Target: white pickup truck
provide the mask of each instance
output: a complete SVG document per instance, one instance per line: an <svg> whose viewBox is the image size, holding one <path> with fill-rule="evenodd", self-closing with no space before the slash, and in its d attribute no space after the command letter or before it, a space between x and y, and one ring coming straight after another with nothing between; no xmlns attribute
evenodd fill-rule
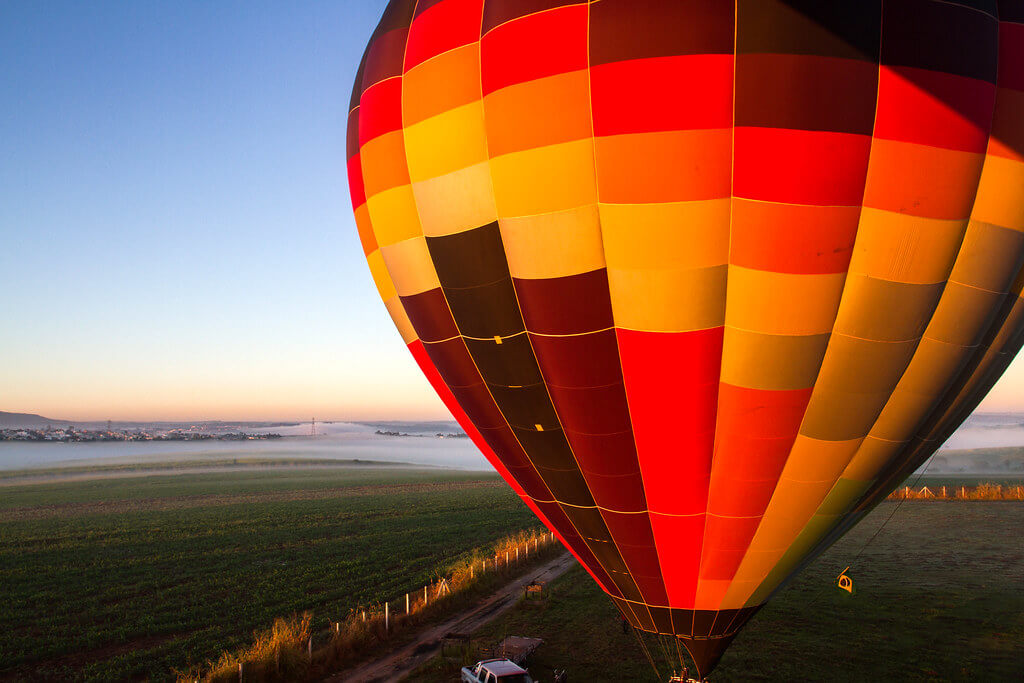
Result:
<svg viewBox="0 0 1024 683"><path fill-rule="evenodd" d="M491 659L482 661L471 667L462 667L461 672L461 683L535 683L527 671L508 659Z"/></svg>

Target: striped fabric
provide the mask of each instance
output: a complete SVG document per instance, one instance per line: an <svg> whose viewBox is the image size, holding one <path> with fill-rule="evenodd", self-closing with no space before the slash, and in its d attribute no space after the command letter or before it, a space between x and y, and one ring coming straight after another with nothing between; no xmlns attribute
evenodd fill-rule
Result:
<svg viewBox="0 0 1024 683"><path fill-rule="evenodd" d="M1024 329L1024 2L921 0L738 0L392 0L369 43L353 92L348 127L348 174L359 233L376 286L412 354L442 399L500 474L572 551L630 621L639 629L680 636L706 673L733 635L786 579L835 540L935 450L981 400L1022 344Z"/></svg>

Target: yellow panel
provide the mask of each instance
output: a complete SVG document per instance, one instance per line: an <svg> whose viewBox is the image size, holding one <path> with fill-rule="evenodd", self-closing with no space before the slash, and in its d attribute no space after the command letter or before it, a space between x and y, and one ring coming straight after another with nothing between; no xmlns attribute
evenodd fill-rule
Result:
<svg viewBox="0 0 1024 683"><path fill-rule="evenodd" d="M443 53L416 66L403 76L402 89L403 122L406 127L481 98L481 87L478 43L473 43Z"/></svg>
<svg viewBox="0 0 1024 683"><path fill-rule="evenodd" d="M380 251L376 250L366 257L374 282L383 301L388 301L396 296L396 292Z"/></svg>
<svg viewBox="0 0 1024 683"><path fill-rule="evenodd" d="M958 256L950 275L950 280L994 292L1006 292L1020 268L1024 257L1024 233L988 223L971 219Z"/></svg>
<svg viewBox="0 0 1024 683"><path fill-rule="evenodd" d="M735 386L765 390L788 390L805 389L813 386L829 339L829 334L811 335L783 335L763 334L727 327L724 338L722 358L721 381Z"/></svg>
<svg viewBox="0 0 1024 683"><path fill-rule="evenodd" d="M723 325L724 320L727 268L723 265L711 268L663 270L648 269L640 270L607 269L615 324L626 329L667 332L706 329Z"/></svg>
<svg viewBox="0 0 1024 683"><path fill-rule="evenodd" d="M364 181L365 193L368 198L379 193L398 186L407 185L409 181L408 170L405 153L403 131L396 130L377 137L363 145L360 151L360 158Z"/></svg>
<svg viewBox="0 0 1024 683"><path fill-rule="evenodd" d="M980 342L1005 295L975 288L951 281L945 287L941 300L927 329L926 335L937 340L963 346L974 346Z"/></svg>
<svg viewBox="0 0 1024 683"><path fill-rule="evenodd" d="M879 279L918 284L937 283L946 280L956 257L967 225L967 220L944 220L922 217L863 207L849 272L868 275Z"/></svg>
<svg viewBox="0 0 1024 683"><path fill-rule="evenodd" d="M488 157L482 107L481 102L474 102L405 128L405 151L408 161L408 174L413 183L444 175L486 161Z"/></svg>
<svg viewBox="0 0 1024 683"><path fill-rule="evenodd" d="M517 218L508 218L498 221L510 271L513 277L528 279L556 278L593 271L604 267L605 263L598 211L595 204L560 212Z"/></svg>
<svg viewBox="0 0 1024 683"><path fill-rule="evenodd" d="M850 274L847 279L842 302L835 323L834 332L869 340L899 342L918 339L924 332L943 290L943 284L908 284L877 279L858 274Z"/></svg>
<svg viewBox="0 0 1024 683"><path fill-rule="evenodd" d="M381 248L382 255L397 292L401 296L410 296L441 287L424 237L418 237Z"/></svg>
<svg viewBox="0 0 1024 683"><path fill-rule="evenodd" d="M588 139L508 154L491 160L492 175L499 218L511 217L553 212L584 205L596 203L596 193L592 139Z"/></svg>
<svg viewBox="0 0 1024 683"><path fill-rule="evenodd" d="M896 392L904 389L916 393L930 395L944 393L947 380L960 371L964 354L973 351L964 347L948 344L925 336L917 348L913 359L897 386Z"/></svg>
<svg viewBox="0 0 1024 683"><path fill-rule="evenodd" d="M527 81L500 89L487 95L483 101L490 154L495 157L512 152L552 145L592 137L589 73L586 69Z"/></svg>
<svg viewBox="0 0 1024 683"><path fill-rule="evenodd" d="M815 389L803 419L800 433L815 439L841 441L863 438L867 435L889 397L891 390L871 392L856 392L821 386L821 377L819 372L819 384Z"/></svg>
<svg viewBox="0 0 1024 683"><path fill-rule="evenodd" d="M727 263L729 246L730 198L688 202L643 204L600 204L599 208L607 263L609 268L630 269L661 268L704 268Z"/></svg>
<svg viewBox="0 0 1024 683"><path fill-rule="evenodd" d="M989 155L986 159L973 211L972 218L1024 232L1024 163L998 156Z"/></svg>
<svg viewBox="0 0 1024 683"><path fill-rule="evenodd" d="M373 195L367 202L370 218L378 244L382 247L421 235L422 230L412 189L408 184Z"/></svg>
<svg viewBox="0 0 1024 683"><path fill-rule="evenodd" d="M801 434L797 436L780 478L795 482L828 482L830 486L841 474L846 465L854 455L862 440L860 438L842 441L827 441L815 439Z"/></svg>
<svg viewBox="0 0 1024 683"><path fill-rule="evenodd" d="M384 302L387 309L403 340L407 345L418 339L418 337L398 297L394 297Z"/></svg>
<svg viewBox="0 0 1024 683"><path fill-rule="evenodd" d="M904 446L906 442L880 439L869 435L865 440L855 456L843 473L843 478L855 481L870 482L874 480L880 469L886 465Z"/></svg>
<svg viewBox="0 0 1024 683"><path fill-rule="evenodd" d="M428 236L443 236L477 228L495 222L497 218L491 181L489 161L436 178L416 183L413 187L424 234Z"/></svg>
<svg viewBox="0 0 1024 683"><path fill-rule="evenodd" d="M882 343L854 338L834 333L830 345L825 367L822 368L818 384L846 390L854 393L889 392L902 374L916 346L916 342L894 343Z"/></svg>
<svg viewBox="0 0 1024 683"><path fill-rule="evenodd" d="M741 606L763 604L769 596L792 572L809 551L832 526L838 520L836 516L815 515L809 521L785 553L771 569L758 587ZM733 600L738 600L738 597L729 596ZM757 573L752 571L750 575Z"/></svg>
<svg viewBox="0 0 1024 683"><path fill-rule="evenodd" d="M806 335L826 333L832 329L845 281L845 273L825 274L795 274L751 269L730 265L728 279L728 298L726 310L726 325L745 330L781 335Z"/></svg>

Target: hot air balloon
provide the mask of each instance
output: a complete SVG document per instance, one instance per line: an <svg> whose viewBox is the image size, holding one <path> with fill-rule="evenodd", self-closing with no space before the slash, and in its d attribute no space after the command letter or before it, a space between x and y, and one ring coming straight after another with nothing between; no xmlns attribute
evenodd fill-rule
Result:
<svg viewBox="0 0 1024 683"><path fill-rule="evenodd" d="M1024 2L867 0L821 3L814 0L391 0L371 39L355 82L348 125L348 176L359 234L380 295L412 354L443 401L498 472L570 550L636 629L677 638L704 676L712 669L735 634L785 582L838 538L929 457L977 405L1021 346L1024 326Z"/></svg>

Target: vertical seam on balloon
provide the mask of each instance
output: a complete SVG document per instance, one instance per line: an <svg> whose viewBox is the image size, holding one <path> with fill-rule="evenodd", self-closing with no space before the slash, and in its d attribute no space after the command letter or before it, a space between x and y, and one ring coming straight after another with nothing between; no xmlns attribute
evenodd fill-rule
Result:
<svg viewBox="0 0 1024 683"><path fill-rule="evenodd" d="M553 413L558 421L559 428L562 433L566 446L576 465L577 469L591 499L594 502L593 509L597 510L600 517L605 528L608 533L608 539L614 543L615 540L610 530L604 517L604 511L599 507L584 473L582 468L566 433L557 409L551 396L547 381L544 376L544 373L540 365L538 357L531 338L529 334L529 330L526 326L525 317L522 312L522 306L518 296L518 292L513 284L512 290L515 298L518 310L523 322L524 329L527 333L526 337L539 373L542 379L548 400L551 405ZM590 550L591 554L594 556L595 561L599 564L615 587L618 590L613 573L607 568L603 564L597 554ZM481 52L479 63L480 63L480 77L481 99L481 104L483 101L483 77L482 43L483 35L478 42ZM571 520L568 521L572 526L583 543L590 549L590 545L587 541L586 537L582 534ZM616 546L615 550L623 564L628 570L628 565ZM629 575L629 580L633 582L638 594L642 595L638 586L632 576L631 571ZM489 145L485 132L485 139L484 141L485 147L488 151L488 164L490 160ZM501 237L500 232L500 217L497 217L499 228L499 238L502 242L502 248L504 254L504 241ZM530 454L523 448L528 460L533 464ZM488 178L492 185L492 193L494 193L493 184L493 179L489 174ZM486 110L482 108L482 115L486 121ZM562 506L564 502L555 499L556 504ZM483 25L483 12L482 10L481 21L481 32ZM589 3L587 4L588 12L588 26L589 24ZM482 1L482 9L485 4L487 0ZM538 476L544 481L538 470ZM506 265L508 268L507 257L506 253ZM511 279L511 270L509 270ZM573 508L578 506L569 506ZM589 508L580 508L582 509L590 509ZM486 131L486 123L485 128Z"/></svg>
<svg viewBox="0 0 1024 683"><path fill-rule="evenodd" d="M869 147L867 161L865 167L864 189L859 207L857 232L854 236L854 250L856 247L856 238L859 231L861 214L863 213L864 199L866 195L868 178L870 173L870 160L874 145L880 94L880 90L882 63L882 49L884 18L884 4L885 0L879 0L879 30L877 60L876 83L876 98L872 129L872 143ZM843 290L840 295L839 305L837 309L836 317L833 321L832 327L829 331L829 341L826 345L825 351L822 357L822 362L815 380L815 384L812 387L812 392L808 402L808 408L814 396L814 389L817 385L817 379L828 355L828 350L831 346L832 338L835 328L835 321L838 320L838 316L846 291L846 279L848 279L849 267L848 264L844 277L844 281ZM771 574L771 569L768 574L758 583L747 598L747 602L744 603L744 607L748 607L748 603L751 597L759 591L762 586ZM806 408L798 429L796 438L799 439L802 433L803 424L806 417ZM751 546L756 539L764 520L763 515L751 542ZM778 489L776 488L772 495L766 508L766 512L770 508ZM786 583L786 579L783 579L777 588L772 591L771 595ZM838 477L832 484L829 490L829 495L838 481ZM790 452L787 456L787 464L792 452L792 446ZM815 514L820 507L820 503L815 509ZM821 501L827 500L828 493ZM760 603L762 604L767 601L767 598ZM784 554L778 559L781 560ZM809 552L807 556L811 556Z"/></svg>
<svg viewBox="0 0 1024 683"><path fill-rule="evenodd" d="M468 347L465 343L465 339L463 338L459 329L458 323L455 319L454 315L452 312L443 288L439 284L438 288L444 301L449 313L456 328L460 332L459 337L462 341L464 347L468 356L473 363L479 377L487 390L489 395L491 399L495 403L495 407L499 414L501 414L513 436L519 444L520 448L522 448L522 446L518 439L501 410L498 408L497 403L494 399L493 395L487 385L483 380L482 374L477 366L475 361L472 356L469 352ZM409 34L407 33L405 46L403 48L403 71L400 77L402 80L402 84L403 86L400 90L400 100L401 114L403 123L402 127L403 137L403 146L404 144L405 135L404 114L404 108L401 104L404 97L404 81L405 73L404 69L405 55L405 51L407 51ZM418 5L419 0L414 0L413 7L413 17L410 21L409 29L411 30L411 25L415 18L415 10ZM417 217L419 220L419 210L416 202L415 195L413 192L413 205L415 206L417 213ZM537 500L524 490L524 494L536 503L537 503ZM408 160L406 156L403 160L408 171ZM436 267L431 259L431 266L433 267L436 277ZM538 471L538 476L547 488L546 482L544 482L543 477L540 476ZM421 237L422 236L426 237L423 234L422 225L421 223L420 228ZM443 381L447 387L448 383L441 377L442 383ZM534 462L527 457L531 464L532 467ZM495 456L500 460L498 453L495 453ZM410 177L410 190L412 182ZM433 365L433 360L428 358ZM385 263L385 268L387 271L387 266ZM448 387L450 392L451 388L452 387ZM524 453L527 452L523 448ZM536 472L536 468L534 465L534 469ZM479 39L477 43L479 46ZM417 337L419 334L417 331ZM401 300L399 299L399 300L401 304ZM549 494L551 493L549 489ZM481 4L483 5L483 1ZM511 471L510 474L511 477ZM571 519L570 522L571 525Z"/></svg>
<svg viewBox="0 0 1024 683"><path fill-rule="evenodd" d="M739 0L734 0L734 27L732 105L730 184L729 227L729 234L726 271L725 298L723 302L723 326L725 309L728 303L729 273L732 263L732 241L735 212L736 106L738 59L738 42ZM708 521L710 517L710 507L715 455L719 440L718 422L722 380L722 370L725 349L723 329L723 344L720 351L718 391L716 395L715 418L715 432L709 469L703 528L701 539L701 548L697 563L694 592L694 610L690 636L695 636L695 630L698 599L700 591L701 573L707 541ZM718 616L716 608L716 616L708 630L710 635Z"/></svg>
<svg viewBox="0 0 1024 683"><path fill-rule="evenodd" d="M926 431L930 434L936 431L939 425L944 422L943 417L948 413L948 408L952 407L952 403L943 408L941 398L929 411L901 450L900 454L912 453L921 449L923 444L929 440L922 438L922 433ZM859 497L857 501L849 510L855 510L863 505L871 505L871 499L877 497L880 491L887 488L887 484L880 487L873 486L879 480L875 479L871 488ZM1005 298L1004 302L1000 304L995 316L985 331L983 338L988 337L992 331L1000 329L1005 322L1006 316L999 316L1004 309ZM945 396L950 388L960 383L961 391L971 377L963 375L967 370L966 366L960 370L950 381L945 384L945 391L940 394ZM996 81L995 85L996 91L994 95L992 114L990 121L988 140L992 138L992 127L994 123L999 85L999 52L997 47L996 58ZM973 214L983 175L984 164L989 159L988 148L988 142L986 142L985 158L982 164L982 169L979 173L974 200L972 204L971 214ZM884 478L890 480L898 475L900 471L904 470L910 462L920 459L920 455L916 453L913 457L907 458L906 463L887 475L883 475L878 479ZM985 353L978 354L981 344L979 344L975 351L969 355L968 362L972 367L971 373L976 369ZM962 252L963 245L962 240L957 255L950 269L950 277ZM999 18L997 8L997 14L995 18L997 26L997 46L1000 36L1002 23ZM923 340L933 319L935 310L929 319L929 323L922 334ZM945 289L936 304L935 311L942 304L942 300L945 294ZM964 237L970 228L971 218L969 214L966 228L964 232ZM917 348L908 365L908 369L917 353ZM921 442L919 445L910 446L915 440ZM900 455L896 455L889 463L896 461ZM1016 279L1022 271L1019 267ZM947 276L946 285L951 280ZM978 397L978 403L984 397ZM936 412L942 411L936 418ZM940 431L948 430L947 426ZM906 373L905 369L900 381ZM969 400L965 404L969 404L973 401ZM1009 290L1003 294L1010 294ZM877 419L872 428L877 424ZM879 474L884 471L880 469ZM1010 310L1006 310L1007 315Z"/></svg>
<svg viewBox="0 0 1024 683"><path fill-rule="evenodd" d="M475 360L472 356L468 349L468 347L465 343L465 338L462 334L454 315L451 310L443 287L439 287L440 292L445 302L451 316L454 324L459 332L459 336L462 340L466 352L474 366L484 386L495 405L495 408L505 422L510 432L523 452L534 471L552 496L552 500L561 508L562 502L555 499L553 494L544 478L540 473L530 455L522 445L522 444L512 428L506 417L496 402L488 384L483 380L483 376L478 367ZM589 548L589 544L584 536L575 525L570 518L566 514L566 519L574 531L584 544ZM595 556L593 557L608 578L614 585L614 581L612 578L612 574L601 562L597 555L591 551L591 554ZM479 81L480 81L481 94L480 101L482 110L483 108L482 68L482 58L478 60L480 73ZM486 0L482 0L481 5L481 28L482 28L486 2ZM476 41L478 53L481 57L482 45L482 37ZM418 214L418 206L416 203L415 193L413 196L413 204L416 206ZM575 556L576 554L569 546L570 544L566 543L566 545ZM535 503L538 502L533 497L528 495ZM403 119L403 140L404 138L404 117ZM491 191L493 196L494 191L492 183ZM487 180L491 181L490 173ZM408 37L407 35L406 48L408 44ZM485 146L486 144L486 132L485 134ZM434 265L431 258L431 265ZM416 0L417 5L420 0ZM436 265L434 268L436 275ZM520 317L521 315L521 307L520 309ZM524 322L524 330L525 328L525 320ZM578 462L576 467L579 467ZM489 163L489 156L488 158L488 165ZM406 158L406 165L408 163ZM615 586L617 590L619 587ZM403 79L404 77L404 71L403 73ZM403 118L404 116L404 110L403 112ZM517 306L518 304L518 298L517 300ZM531 350L532 348L532 342L531 344ZM539 369L539 363L538 365L538 371ZM582 476L582 470L581 472L581 478ZM591 497L593 499L592 494ZM404 88L403 93L404 95ZM421 231L422 233L422 226Z"/></svg>
<svg viewBox="0 0 1024 683"><path fill-rule="evenodd" d="M658 564L659 578L664 592L666 605L670 605L667 588L665 584L661 560L654 537L653 527L647 493L639 460L639 454L629 401L628 393L625 386L625 373L622 361L610 290L611 286L608 270L607 255L605 250L603 229L600 211L600 196L598 172L597 139L593 108L592 71L590 43L591 39L592 3L587 3L587 41L588 113L590 117L592 153L595 188L595 206L598 231L601 238L601 249L604 262L605 278L608 284L609 298L609 310L612 311L613 333L622 384L622 390L629 421L636 465L644 498L644 514L650 531L656 560ZM650 609L652 603L637 584L637 589L644 598L644 603L656 631L657 625Z"/></svg>
<svg viewBox="0 0 1024 683"><path fill-rule="evenodd" d="M946 278L943 282L943 294L940 295L933 308L927 324L912 354L899 378L894 386L894 392L910 367L918 353L920 346L920 342L931 323L938 308L941 304L945 293L945 285L949 282L949 277L952 273L962 249L962 240L969 228L970 218L969 213L960 246L957 249L957 254L954 258ZM869 489L859 496L854 503L845 509L842 515L846 515L864 505L870 505L871 499L878 496L878 493L886 486L878 487L877 485L880 480L888 480L897 474L904 468L899 466L888 474L883 474L886 468L884 467L876 472L876 478L873 479ZM892 398L892 393L886 402L878 416L869 428L868 433L865 437L869 436L888 406ZM972 201L972 206L971 213L973 213L973 206L976 201L978 191L981 185L982 173L980 169L974 191L974 201ZM840 475L840 480L847 470L862 448L862 443L854 453ZM894 457L890 459L886 465L891 465L900 459L900 455L908 452L906 448L902 448ZM824 538L829 537L833 531L843 526L842 517L835 523L829 532ZM925 421L926 424L938 408L937 404L928 412L928 416ZM995 99L996 95L993 100L992 120L990 120L989 133L989 137L991 137L991 126L995 113ZM952 381L946 384L947 391L958 380L955 376ZM920 431L921 427L918 427L914 434L911 435L911 441L915 438ZM997 54L996 77L996 86L998 83L998 51ZM997 34L999 23L998 18L996 18L997 30ZM987 158L987 142L985 158ZM983 159L982 168L984 164Z"/></svg>

